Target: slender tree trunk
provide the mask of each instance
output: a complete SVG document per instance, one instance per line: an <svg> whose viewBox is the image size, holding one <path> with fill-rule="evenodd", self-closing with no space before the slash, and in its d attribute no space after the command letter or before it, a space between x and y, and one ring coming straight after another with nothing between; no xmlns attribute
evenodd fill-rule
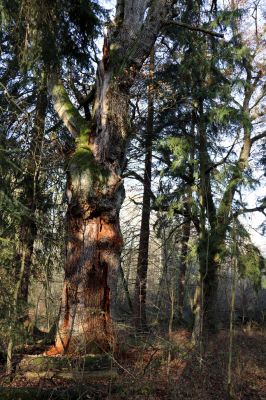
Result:
<svg viewBox="0 0 266 400"><path fill-rule="evenodd" d="M202 293L202 289L199 282L198 283L195 287L195 290L193 295L193 299L191 299L191 307L193 314L193 320L194 318L193 324L192 341L194 345L199 344L200 344L202 327L202 309L201 305Z"/></svg>
<svg viewBox="0 0 266 400"><path fill-rule="evenodd" d="M125 276L124 271L121 265L119 267L119 271L121 276L122 282L126 297L127 301L130 311L134 310L133 309L133 307L129 291L128 285L128 281Z"/></svg>
<svg viewBox="0 0 266 400"><path fill-rule="evenodd" d="M29 286L30 282L32 259L33 250L37 232L36 216L35 214L38 203L38 196L40 196L40 170L42 145L44 134L45 119L47 106L47 87L45 74L41 77L40 86L37 95L37 99L35 116L34 127L32 131L31 146L23 183L24 187L24 204L28 210L28 214L23 217L20 228L20 240L25 253L25 266L20 289L19 298L22 302L25 308L28 303ZM26 312L23 317L24 321L28 319L28 313Z"/></svg>
<svg viewBox="0 0 266 400"><path fill-rule="evenodd" d="M149 74L150 82L148 88L148 110L146 131L144 149L145 154L144 179L144 187L142 207L142 211L140 235L136 280L135 285L135 291L134 314L136 327L141 330L147 330L146 307L146 300L147 278L148 267L149 249L150 223L150 215L151 185L152 155L153 122L154 116L154 90L153 86L154 64L154 49L153 49L150 56L150 69Z"/></svg>
<svg viewBox="0 0 266 400"><path fill-rule="evenodd" d="M235 219L234 222L232 232L232 238L233 244L231 264L232 281L231 296L230 312L229 339L228 362L227 371L228 369L227 376L227 386L229 398L233 398L232 368L233 348L234 324L235 302L235 295L237 279L237 246L236 223Z"/></svg>
<svg viewBox="0 0 266 400"><path fill-rule="evenodd" d="M191 224L190 219L189 221L185 221L182 227L181 250L180 260L180 264L178 280L178 318L180 322L184 321L184 305L185 285L187 265L188 245L188 244L190 236L190 228Z"/></svg>
<svg viewBox="0 0 266 400"><path fill-rule="evenodd" d="M18 310L19 292L21 287L22 281L25 271L26 252L22 247L21 252L20 266L19 275L17 281L14 288L12 303L10 309L10 317L9 334L9 338L7 348L7 352L6 371L9 376L13 370L12 360L13 358L14 338L16 336L15 332L17 321L18 314Z"/></svg>
<svg viewBox="0 0 266 400"><path fill-rule="evenodd" d="M162 316L162 309L163 301L166 301L166 294L168 287L167 277L168 273L168 244L167 242L165 229L162 229L161 238L162 242L161 247L161 258L162 274L159 281L158 291L156 300L157 316L157 322Z"/></svg>
<svg viewBox="0 0 266 400"><path fill-rule="evenodd" d="M199 98L199 119L198 123L199 145L200 177L200 226L198 250L200 269L200 279L202 290L202 304L203 310L201 310L203 317L203 331L216 330L216 317L215 308L218 283L218 279L217 275L219 266L220 246L219 235L217 231L216 210L213 199L210 177L208 172L209 158L207 147L206 127L204 121L203 100ZM209 230L208 224L212 227Z"/></svg>

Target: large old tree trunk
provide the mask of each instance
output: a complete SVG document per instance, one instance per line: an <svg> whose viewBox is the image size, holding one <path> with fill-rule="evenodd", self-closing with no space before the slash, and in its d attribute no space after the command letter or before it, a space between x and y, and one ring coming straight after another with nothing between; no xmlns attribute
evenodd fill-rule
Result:
<svg viewBox="0 0 266 400"><path fill-rule="evenodd" d="M50 80L51 89L57 113L76 140L76 148L69 160L67 173L68 177L67 194L69 204L67 214L67 244L65 270L65 278L59 324L55 347L48 353L105 351L113 347L113 338L110 311L110 304L116 281L116 275L119 265L122 240L119 224L119 212L124 196L123 183L120 176L124 165L125 155L130 129L127 116L129 90L134 82L135 76L150 53L163 21L171 10L173 1L163 0L155 0L149 8L146 0L125 0L117 2L116 18L105 38L103 52L103 58L99 65L97 73L97 86L92 119L89 123L83 119L71 103L57 74L53 73Z"/></svg>
<svg viewBox="0 0 266 400"><path fill-rule="evenodd" d="M114 97L118 95L117 106L122 107L123 113L127 108L125 93L119 93L119 87L111 87L110 73L105 72L103 63L98 71L97 94L94 116L89 128L84 121L76 140L76 147L68 162L67 175L67 197L68 201L67 222L67 241L65 271L65 277L58 332L56 339L56 352L77 352L81 353L102 351L106 351L113 347L113 338L110 314L110 292L114 289L116 281L116 275L119 265L122 246L122 239L119 224L119 212L124 196L124 190L120 174L123 167L125 146L125 137L119 135L113 120L109 121L107 116L110 111L110 102L114 101Z"/></svg>

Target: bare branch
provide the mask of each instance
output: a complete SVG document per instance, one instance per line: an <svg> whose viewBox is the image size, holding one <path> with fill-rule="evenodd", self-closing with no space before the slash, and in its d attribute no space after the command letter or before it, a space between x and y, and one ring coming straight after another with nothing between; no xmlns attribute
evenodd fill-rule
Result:
<svg viewBox="0 0 266 400"><path fill-rule="evenodd" d="M137 180L141 183L144 184L144 180L143 177L142 177L137 173L134 171L129 171L123 174L123 178L133 178Z"/></svg>
<svg viewBox="0 0 266 400"><path fill-rule="evenodd" d="M249 108L249 112L250 111L255 108L258 104L266 95L266 88L263 89L265 90L263 90L255 101L255 103Z"/></svg>
<svg viewBox="0 0 266 400"><path fill-rule="evenodd" d="M266 137L266 131L262 132L262 133L255 136L256 137L251 138L251 144L252 144L257 141L265 137Z"/></svg>
<svg viewBox="0 0 266 400"><path fill-rule="evenodd" d="M266 204L260 206L252 208L244 208L235 212L233 215L233 217L236 217L243 214L256 212L260 212L264 214L266 217L266 211L265 213L266 208Z"/></svg>
<svg viewBox="0 0 266 400"><path fill-rule="evenodd" d="M1 86L4 92L4 94L8 101L14 105L18 111L27 115L28 115L28 112L25 113L25 111L17 102L9 92L6 86L1 82L0 81L0 86Z"/></svg>
<svg viewBox="0 0 266 400"><path fill-rule="evenodd" d="M224 38L224 35L220 33L215 32L204 28L202 27L198 27L187 24L182 22L176 21L165 21L164 23L167 25L175 25L180 27L185 28L189 30L200 32L213 36L221 38Z"/></svg>
<svg viewBox="0 0 266 400"><path fill-rule="evenodd" d="M139 174L134 171L129 171L124 174L123 173L123 178L130 178L138 180L140 183L144 184L144 178L139 175ZM152 191L150 189L150 195L151 197L155 202L156 198L156 197Z"/></svg>
<svg viewBox="0 0 266 400"><path fill-rule="evenodd" d="M211 165L205 172L207 174L212 171L212 170L225 163L233 150L234 146L235 146L236 142L238 139L238 137L236 137L233 143L228 152L224 158L218 162Z"/></svg>

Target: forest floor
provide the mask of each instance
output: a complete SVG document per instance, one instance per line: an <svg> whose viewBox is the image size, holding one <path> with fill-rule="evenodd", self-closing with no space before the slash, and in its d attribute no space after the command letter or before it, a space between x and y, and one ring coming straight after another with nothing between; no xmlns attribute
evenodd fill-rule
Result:
<svg viewBox="0 0 266 400"><path fill-rule="evenodd" d="M203 400L207 399L266 400L266 330L258 327L242 329L238 328L235 332L233 342L232 380L232 392L230 397L227 390L228 358L229 338L228 331L222 330L218 333L209 337L207 342L203 345L201 350L192 346L190 333L184 329L178 329L172 335L171 340L165 338L163 334L136 335L130 327L121 325L118 332L119 353L113 359L112 366L114 374L91 376L77 381L46 377L36 380L28 379L17 375L9 384L3 374L0 383L0 400L26 399L77 400L88 399L133 400L167 400L184 399Z"/></svg>

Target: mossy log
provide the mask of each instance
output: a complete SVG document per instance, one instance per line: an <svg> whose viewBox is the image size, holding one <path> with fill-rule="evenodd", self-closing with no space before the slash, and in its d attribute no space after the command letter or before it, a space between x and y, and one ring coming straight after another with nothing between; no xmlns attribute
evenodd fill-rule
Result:
<svg viewBox="0 0 266 400"><path fill-rule="evenodd" d="M55 378L70 380L84 379L92 377L103 377L107 378L116 376L116 370L112 365L112 358L108 355L87 355L80 357L73 358L75 357L60 356L52 357L40 355L32 355L28 356L25 356L18 365L16 371L16 375L23 375L28 380L50 379Z"/></svg>

